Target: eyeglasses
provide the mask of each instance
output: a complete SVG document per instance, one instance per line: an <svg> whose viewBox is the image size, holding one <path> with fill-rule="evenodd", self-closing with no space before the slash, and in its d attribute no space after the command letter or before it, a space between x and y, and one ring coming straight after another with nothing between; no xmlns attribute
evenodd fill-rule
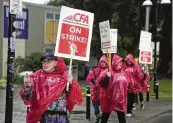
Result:
<svg viewBox="0 0 173 123"><path fill-rule="evenodd" d="M54 60L50 60L46 59L42 61L42 64L48 64L52 62Z"/></svg>

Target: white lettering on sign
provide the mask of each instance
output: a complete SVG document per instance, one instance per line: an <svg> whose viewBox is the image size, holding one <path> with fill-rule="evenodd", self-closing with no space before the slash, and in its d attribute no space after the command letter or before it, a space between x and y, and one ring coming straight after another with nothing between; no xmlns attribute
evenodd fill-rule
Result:
<svg viewBox="0 0 173 123"><path fill-rule="evenodd" d="M22 19L26 20L27 18L27 14L24 10L22 13L22 15L16 15L16 19ZM6 7L6 14L5 12L7 18L8 16L9 18L9 7Z"/></svg>
<svg viewBox="0 0 173 123"><path fill-rule="evenodd" d="M25 21L24 20L22 21L15 21L13 24L13 26L17 29L25 29Z"/></svg>
<svg viewBox="0 0 173 123"><path fill-rule="evenodd" d="M88 38L76 36L76 35L62 34L61 35L61 39L64 39L70 41L74 41L78 42L87 43L88 39Z"/></svg>
<svg viewBox="0 0 173 123"><path fill-rule="evenodd" d="M81 34L81 28L70 27L70 32L73 33Z"/></svg>

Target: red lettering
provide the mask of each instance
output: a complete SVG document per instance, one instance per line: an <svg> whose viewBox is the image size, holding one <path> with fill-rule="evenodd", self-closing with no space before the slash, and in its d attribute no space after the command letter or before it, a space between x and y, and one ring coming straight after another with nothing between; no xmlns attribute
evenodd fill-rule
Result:
<svg viewBox="0 0 173 123"><path fill-rule="evenodd" d="M80 13L76 13L74 16L74 20L78 22L80 21Z"/></svg>
<svg viewBox="0 0 173 123"><path fill-rule="evenodd" d="M89 23L88 20L89 22L88 17L89 19L88 15L80 14L81 13L77 13L74 15L74 19L75 21L87 24Z"/></svg>

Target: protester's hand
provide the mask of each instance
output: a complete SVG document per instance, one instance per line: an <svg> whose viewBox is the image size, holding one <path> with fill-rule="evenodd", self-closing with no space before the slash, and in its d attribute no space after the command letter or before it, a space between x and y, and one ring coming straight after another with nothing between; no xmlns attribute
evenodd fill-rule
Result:
<svg viewBox="0 0 173 123"><path fill-rule="evenodd" d="M107 76L110 77L111 77L111 72L107 72Z"/></svg>
<svg viewBox="0 0 173 123"><path fill-rule="evenodd" d="M27 73L25 77L24 75L24 86L32 86L32 82L31 79L30 79L28 74Z"/></svg>

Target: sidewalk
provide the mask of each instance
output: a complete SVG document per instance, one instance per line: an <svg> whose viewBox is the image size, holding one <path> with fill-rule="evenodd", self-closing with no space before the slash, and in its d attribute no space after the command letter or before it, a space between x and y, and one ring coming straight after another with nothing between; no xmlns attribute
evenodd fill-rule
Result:
<svg viewBox="0 0 173 123"><path fill-rule="evenodd" d="M127 123L150 123L150 120L155 117L167 112L172 112L172 100L170 99L160 99L158 100L151 100L150 102L146 102L146 105L144 110L141 110L139 107L139 105L137 105L137 109L134 111L133 112L133 116L131 117L126 117ZM86 107L86 100L84 97L84 101L82 106L76 106L74 110L71 115L71 123L94 123L95 119L92 106L91 107L91 119L89 120L86 119L86 113L85 115ZM109 119L109 122L107 123L118 123L118 121L116 113L112 113Z"/></svg>
<svg viewBox="0 0 173 123"><path fill-rule="evenodd" d="M137 109L133 112L133 116L129 118L127 116L127 123L151 123L150 120L166 112L171 112L172 110L172 99L160 99L158 100L152 100L149 102L147 102L144 110L140 110L139 107L139 105L137 105ZM71 114L71 123L94 123L95 119L94 112L93 114L92 102L91 105L91 119L89 120L86 119L86 100L84 97L83 104L80 106L76 106ZM26 107L20 99L18 93L19 89L16 89L14 94L13 111L13 123L25 123L26 113ZM0 103L0 123L4 123L5 113L5 97L6 91L7 90L3 89L1 90L0 91L0 98L1 96ZM116 113L112 113L109 119L109 122L107 123L118 123L118 121ZM164 121L163 123L165 123Z"/></svg>

